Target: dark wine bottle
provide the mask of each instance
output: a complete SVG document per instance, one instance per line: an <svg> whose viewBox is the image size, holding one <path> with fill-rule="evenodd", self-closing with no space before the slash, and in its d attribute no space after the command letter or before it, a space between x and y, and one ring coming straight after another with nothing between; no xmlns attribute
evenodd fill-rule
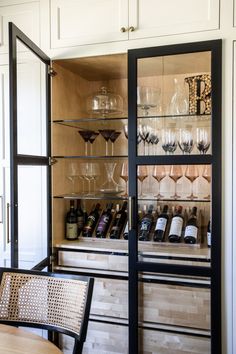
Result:
<svg viewBox="0 0 236 354"><path fill-rule="evenodd" d="M207 245L210 249L211 245L211 224L210 220L209 220L207 228Z"/></svg>
<svg viewBox="0 0 236 354"><path fill-rule="evenodd" d="M168 211L168 205L165 205L162 212L158 217L156 223L153 240L159 242L163 242L165 235L166 230L169 217L167 213Z"/></svg>
<svg viewBox="0 0 236 354"><path fill-rule="evenodd" d="M120 237L126 221L127 219L127 210L126 212L127 206L127 202L125 201L122 206L122 207L116 214L113 221L110 234L110 238L113 239L120 239Z"/></svg>
<svg viewBox="0 0 236 354"><path fill-rule="evenodd" d="M99 213L100 205L98 202L95 207L96 208L93 208L88 217L83 229L83 236L86 237L92 237L93 232L96 226L97 222L99 218Z"/></svg>
<svg viewBox="0 0 236 354"><path fill-rule="evenodd" d="M187 222L184 234L184 242L190 244L195 244L197 240L198 234L197 215L197 207L193 207L191 213Z"/></svg>
<svg viewBox="0 0 236 354"><path fill-rule="evenodd" d="M177 206L175 210L174 216L172 217L170 229L168 238L169 242L174 242L172 243L180 242L181 240L182 230L183 224L182 207L183 206Z"/></svg>
<svg viewBox="0 0 236 354"><path fill-rule="evenodd" d="M128 221L127 221L125 226L123 234L123 238L126 240L128 240L129 229L128 228Z"/></svg>
<svg viewBox="0 0 236 354"><path fill-rule="evenodd" d="M139 236L139 240L142 241L149 241L151 228L152 228L153 220L153 215L152 213L153 209L153 205L150 205L148 211L144 216L141 221L140 225Z"/></svg>
<svg viewBox="0 0 236 354"><path fill-rule="evenodd" d="M105 238L112 219L112 214L111 210L113 205L113 203L108 203L110 204L107 204L106 208L102 214L98 222L98 225L96 231L96 237L99 238Z"/></svg>
<svg viewBox="0 0 236 354"><path fill-rule="evenodd" d="M81 202L79 199L77 202L77 210L76 208L77 220L78 235L78 237L83 229L85 222L85 218L84 213L81 207Z"/></svg>
<svg viewBox="0 0 236 354"><path fill-rule="evenodd" d="M70 240L74 240L78 238L77 229L77 217L74 202L74 200L70 200L70 209L66 215L66 236L65 234L66 239Z"/></svg>

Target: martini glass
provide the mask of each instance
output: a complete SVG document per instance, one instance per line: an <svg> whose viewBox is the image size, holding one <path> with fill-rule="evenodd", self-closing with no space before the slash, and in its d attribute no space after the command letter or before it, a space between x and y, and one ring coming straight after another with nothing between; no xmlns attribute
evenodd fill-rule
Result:
<svg viewBox="0 0 236 354"><path fill-rule="evenodd" d="M118 131L115 131L115 132L111 134L110 139L110 140L112 144L112 157L114 154L114 143L120 135L122 133Z"/></svg>
<svg viewBox="0 0 236 354"><path fill-rule="evenodd" d="M102 129L104 130L99 130L99 133L102 135L106 142L106 150L105 155L108 156L108 142L110 138L115 132L115 130L111 129Z"/></svg>
<svg viewBox="0 0 236 354"><path fill-rule="evenodd" d="M90 130L80 130L78 131L80 135L83 139L85 143L85 154L87 157L88 153L88 143L93 135L94 133L94 131Z"/></svg>
<svg viewBox="0 0 236 354"><path fill-rule="evenodd" d="M93 133L89 139L90 145L90 154L92 157L93 153L93 144L96 138L99 134L98 132L94 131L93 132Z"/></svg>

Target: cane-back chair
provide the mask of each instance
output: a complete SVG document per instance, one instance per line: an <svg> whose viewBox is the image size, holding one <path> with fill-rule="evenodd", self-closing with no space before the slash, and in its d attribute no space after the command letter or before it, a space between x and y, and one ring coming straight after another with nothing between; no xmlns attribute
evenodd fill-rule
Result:
<svg viewBox="0 0 236 354"><path fill-rule="evenodd" d="M75 275L23 270L8 268L0 268L0 322L9 325L32 327L40 328L57 332L69 335L75 339L73 354L82 353L83 345L86 339L88 322L91 303L94 279Z"/></svg>

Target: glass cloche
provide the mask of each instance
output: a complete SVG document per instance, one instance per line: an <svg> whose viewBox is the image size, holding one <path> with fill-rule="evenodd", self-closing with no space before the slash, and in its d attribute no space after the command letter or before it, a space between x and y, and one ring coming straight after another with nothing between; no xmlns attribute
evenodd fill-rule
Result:
<svg viewBox="0 0 236 354"><path fill-rule="evenodd" d="M123 100L121 96L112 92L111 90L105 87L101 87L100 90L87 98L87 111L91 114L99 114L105 117L109 115L120 114L123 112Z"/></svg>

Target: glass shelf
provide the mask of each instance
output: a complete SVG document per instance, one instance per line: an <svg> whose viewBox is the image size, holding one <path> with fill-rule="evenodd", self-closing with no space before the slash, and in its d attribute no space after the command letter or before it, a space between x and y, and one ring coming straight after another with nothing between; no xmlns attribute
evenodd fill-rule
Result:
<svg viewBox="0 0 236 354"><path fill-rule="evenodd" d="M54 123L68 126L74 128L79 128L79 125L85 123L96 123L117 122L123 121L127 123L128 117L104 117L106 118L103 117L99 118L89 118L71 119L57 119L52 121L52 123Z"/></svg>
<svg viewBox="0 0 236 354"><path fill-rule="evenodd" d="M53 158L58 159L99 159L103 160L116 159L126 159L129 157L126 155L121 155L105 156L98 156L92 155L94 156L87 155L89 156L83 155L84 156L79 156L75 155L77 156L53 156Z"/></svg>
<svg viewBox="0 0 236 354"><path fill-rule="evenodd" d="M147 197L139 198L138 196L138 201L156 201L161 203L162 202L171 202L180 203L184 202L193 203L202 203L204 202L209 203L212 201L209 199L205 199L201 198L197 199L191 199L183 198L179 199L167 198L158 199L154 197Z"/></svg>
<svg viewBox="0 0 236 354"><path fill-rule="evenodd" d="M61 199L74 200L78 199L89 200L127 200L127 197L125 197L117 195L112 195L106 194L108 195L100 194L95 195L77 194L60 194L62 195L58 195L54 196L54 198Z"/></svg>
<svg viewBox="0 0 236 354"><path fill-rule="evenodd" d="M138 115L137 118L140 119L174 119L172 120L179 119L185 119L193 121L194 117L197 120L202 120L207 121L211 119L211 114L179 114L177 115L141 115L143 116Z"/></svg>

